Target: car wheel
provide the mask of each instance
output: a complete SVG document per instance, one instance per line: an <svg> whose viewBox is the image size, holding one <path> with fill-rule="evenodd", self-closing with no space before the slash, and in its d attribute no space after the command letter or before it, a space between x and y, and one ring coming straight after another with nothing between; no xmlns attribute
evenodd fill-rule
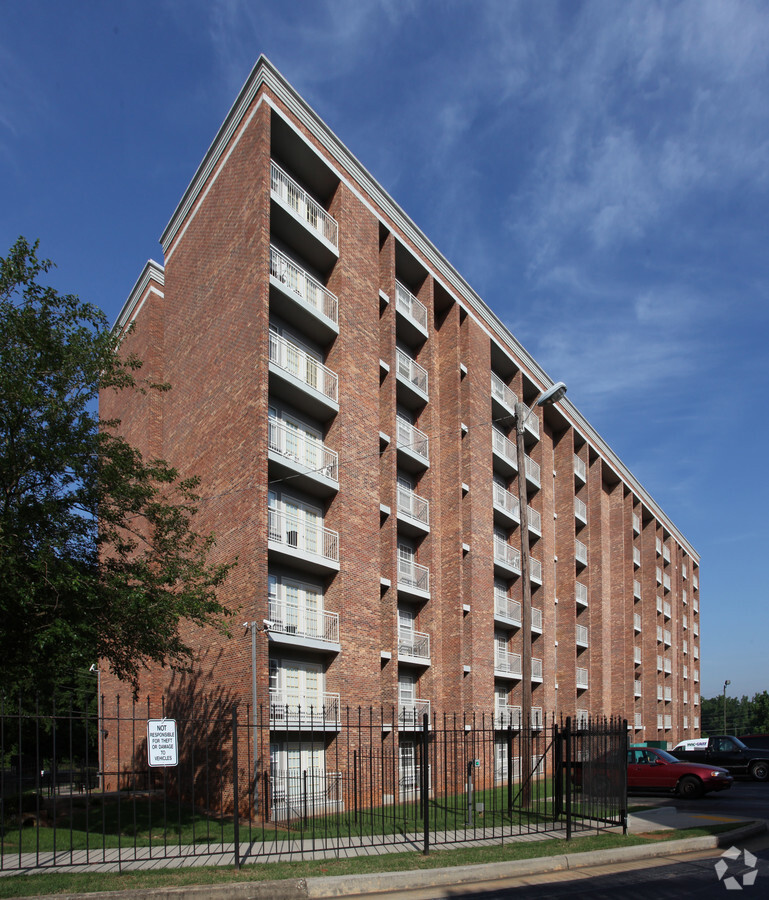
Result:
<svg viewBox="0 0 769 900"><path fill-rule="evenodd" d="M762 761L755 761L750 767L750 773L753 779L760 782L767 781L769 778L769 763Z"/></svg>
<svg viewBox="0 0 769 900"><path fill-rule="evenodd" d="M678 792L681 797L687 799L695 799L700 797L702 793L702 784L695 776L684 776L680 781L678 785Z"/></svg>

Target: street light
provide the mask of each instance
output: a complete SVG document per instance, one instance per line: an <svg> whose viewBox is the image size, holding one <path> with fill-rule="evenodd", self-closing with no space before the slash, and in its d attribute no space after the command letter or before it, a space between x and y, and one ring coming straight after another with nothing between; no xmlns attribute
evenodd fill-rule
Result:
<svg viewBox="0 0 769 900"><path fill-rule="evenodd" d="M531 727L531 594L527 488L525 465L524 432L527 419L532 414L534 406L552 405L562 399L567 389L565 383L557 382L548 389L541 392L530 410L520 399L515 405L516 438L521 539L521 570L523 599L522 608L522 629L523 633L522 662L522 680L523 684L521 710L522 725L521 730L522 743L521 750L521 776L523 780L523 804L529 803L529 784L528 777L531 773L531 747L530 743Z"/></svg>
<svg viewBox="0 0 769 900"><path fill-rule="evenodd" d="M731 683L728 679L724 681L723 692L723 733L726 734L726 687Z"/></svg>
<svg viewBox="0 0 769 900"><path fill-rule="evenodd" d="M268 633L274 623L267 619L263 619L263 627L259 628L256 621L244 622L243 627L245 632L251 631L251 660L252 682L252 708L253 712L252 729L252 767L254 814L258 812L258 773L257 769L258 759L257 749L258 743L257 696L256 637L258 633Z"/></svg>

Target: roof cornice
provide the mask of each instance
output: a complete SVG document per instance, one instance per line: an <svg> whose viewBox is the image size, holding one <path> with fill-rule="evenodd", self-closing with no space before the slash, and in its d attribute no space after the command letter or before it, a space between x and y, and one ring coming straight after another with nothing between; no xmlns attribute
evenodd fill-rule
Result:
<svg viewBox="0 0 769 900"><path fill-rule="evenodd" d="M153 282L162 288L164 284L164 266L151 259L146 262L139 277L135 283L117 318L112 330L120 333L132 322L141 306Z"/></svg>

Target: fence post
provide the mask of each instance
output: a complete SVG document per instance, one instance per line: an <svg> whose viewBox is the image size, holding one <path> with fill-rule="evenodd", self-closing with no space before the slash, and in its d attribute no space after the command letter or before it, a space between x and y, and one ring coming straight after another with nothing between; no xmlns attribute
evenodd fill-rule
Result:
<svg viewBox="0 0 769 900"><path fill-rule="evenodd" d="M623 834L627 835L628 825L627 792L627 767L626 762L628 755L628 730L627 719L622 719L622 732L623 736L622 745L622 764L621 768L622 774L622 788L621 795L623 798L622 818L623 822Z"/></svg>
<svg viewBox="0 0 769 900"><path fill-rule="evenodd" d="M567 717L565 725L565 758L564 762L565 774L565 801L566 823L566 841L571 840L572 832L572 804L573 782L571 731L571 717ZM583 790L584 788L584 769L582 774Z"/></svg>
<svg viewBox="0 0 769 900"><path fill-rule="evenodd" d="M358 791L357 787L358 767L358 755L357 750L353 750L353 792L354 820L357 825L358 819Z"/></svg>
<svg viewBox="0 0 769 900"><path fill-rule="evenodd" d="M429 855L430 839L429 792L429 717L428 713L423 713L422 752L422 770L421 787L423 810L424 835L423 854Z"/></svg>
<svg viewBox="0 0 769 900"><path fill-rule="evenodd" d="M554 798L553 811L553 822L557 821L562 814L563 810L563 781L564 775L563 771L562 734L557 722L553 722L553 734L552 738L553 746L553 765L554 779L553 794Z"/></svg>
<svg viewBox="0 0 769 900"><path fill-rule="evenodd" d="M507 740L507 794L508 814L512 820L513 810L513 746L512 723L508 721Z"/></svg>
<svg viewBox="0 0 769 900"><path fill-rule="evenodd" d="M237 732L237 706L233 706L232 713L232 737L233 797L234 859L234 864L236 869L240 869L239 840L239 798L238 775L238 755Z"/></svg>

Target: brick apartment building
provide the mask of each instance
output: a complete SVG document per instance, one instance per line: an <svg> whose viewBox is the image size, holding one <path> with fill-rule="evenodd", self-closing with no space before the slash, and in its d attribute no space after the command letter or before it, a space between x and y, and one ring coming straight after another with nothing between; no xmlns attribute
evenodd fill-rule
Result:
<svg viewBox="0 0 769 900"><path fill-rule="evenodd" d="M568 399L540 408L534 401L554 383L459 274L264 57L250 75L161 237L165 266L149 261L120 314L117 329L136 324L126 343L144 359L146 374L172 383L173 390L150 400L104 395L102 414L122 418L125 435L148 454L160 455L204 480L198 531L216 533L220 558L239 560L222 593L242 622L271 624L268 631L235 630L231 638L199 631L195 692L251 704L253 679L259 704L269 704L273 765L286 765L294 734L310 714L323 720L320 740L301 748L316 768L339 731L340 708L370 705L393 709L402 733L425 710L516 720L529 690L532 728L551 713L581 717L616 714L627 718L633 739L681 739L699 732L699 559L692 546ZM530 634L524 634L519 483L526 477L531 591ZM158 670L147 675L141 692L156 697L180 687L179 678ZM518 469L515 416L518 399L531 408L523 430L525 476ZM530 653L530 684L523 681Z"/></svg>

